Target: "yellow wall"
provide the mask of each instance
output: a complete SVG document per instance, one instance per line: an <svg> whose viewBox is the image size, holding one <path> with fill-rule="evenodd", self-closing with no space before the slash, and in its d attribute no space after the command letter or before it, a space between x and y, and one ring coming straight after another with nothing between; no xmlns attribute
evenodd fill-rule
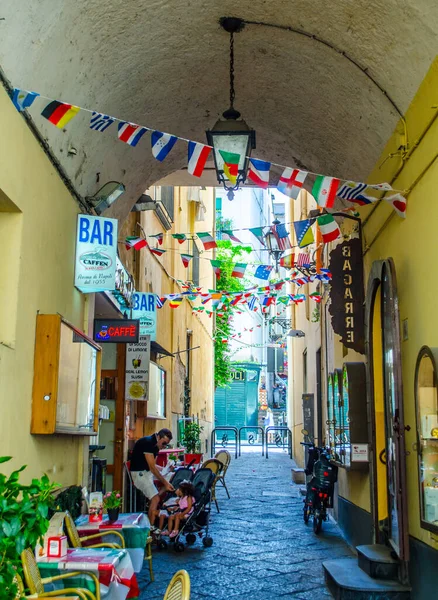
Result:
<svg viewBox="0 0 438 600"><path fill-rule="evenodd" d="M154 211L132 214L128 222L124 224L120 239L125 235L140 234L136 223L140 220L146 236L164 232L164 242L160 247L153 238L149 238L149 242L152 247L157 246L167 251L162 257L157 257L145 249L136 253L122 251L124 263L131 272L138 273L136 288L140 291L151 292L161 295L182 292L181 287L176 283L176 279L184 280L192 278L192 262L187 269L182 264L180 253L193 254L192 247L193 242L186 241L182 244L171 237L172 233L189 233L199 231L212 231L214 227L214 187L200 192L206 210L204 221L195 222L196 203L188 200L189 187L174 187L174 222L170 231L166 232ZM157 313L157 342L166 349L172 352L186 350L187 330L192 331L191 347L201 346L191 352L191 415L198 416L204 429L204 439L209 439L213 417L213 354L212 331L213 320L204 315L192 315L192 303L185 299L178 308L171 309L168 302ZM181 401L188 353L182 352L178 358L165 357L160 360L160 365L167 371L167 416L166 420L146 419L143 430L147 434L163 427L170 427L176 436L176 416L183 413L183 405ZM211 251L201 253L199 276L201 285L205 290L214 286L213 272L209 261L204 259L213 257ZM203 247L198 239L197 245L200 251ZM137 265L133 264L134 259L138 261Z"/></svg>
<svg viewBox="0 0 438 600"><path fill-rule="evenodd" d="M369 249L365 255L365 268L368 273L374 261L390 257L394 259L397 279L401 321L408 319L409 340L401 342L402 356L405 424L410 425L411 429L406 435L406 465L408 496L409 530L411 535L437 548L438 544L427 531L420 527L419 486L416 441L416 421L414 391L415 366L417 355L422 345L438 347L438 320L436 316L436 306L438 291L436 268L438 246L436 229L438 221L438 161L437 157L438 139L437 99L438 79L438 58L433 64L406 115L409 143L408 153L404 165L398 155L381 164L390 153L395 153L400 144L402 127L398 127L379 160L370 181L390 181L395 189L413 189L408 195L407 216L405 220L397 216L387 203L381 201L366 223L364 230L365 244Z"/></svg>
<svg viewBox="0 0 438 600"><path fill-rule="evenodd" d="M60 313L73 324L82 329L85 313L85 298L73 287L77 212L79 208L22 117L17 111L2 87L0 91L0 119L2 135L0 158L0 400L1 409L0 430L0 455L13 455L13 462L8 463L7 469L27 463L28 467L23 476L24 481L47 472L52 479L64 485L82 482L83 472L83 438L68 436L31 436L30 429L36 314L40 313Z"/></svg>

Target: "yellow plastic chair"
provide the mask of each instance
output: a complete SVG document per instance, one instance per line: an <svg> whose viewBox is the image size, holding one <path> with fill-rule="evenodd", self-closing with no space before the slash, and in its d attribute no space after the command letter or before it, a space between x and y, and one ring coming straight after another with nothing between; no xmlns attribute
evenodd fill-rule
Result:
<svg viewBox="0 0 438 600"><path fill-rule="evenodd" d="M106 530L92 535L80 537L74 521L68 510L65 513L65 523L68 537L70 543L73 548L79 548L83 547L83 542L94 539L103 537L109 535L117 536L120 540L120 544L114 543L101 543L93 545L87 545L86 548L109 548L118 549L125 548L125 543L123 535L119 531L113 530Z"/></svg>
<svg viewBox="0 0 438 600"><path fill-rule="evenodd" d="M190 600L190 578L188 572L184 570L179 570L181 571L176 572L173 577L168 586L163 600Z"/></svg>
<svg viewBox="0 0 438 600"><path fill-rule="evenodd" d="M218 477L221 473L223 468L223 464L215 458L212 458L207 460L202 464L201 468L206 468L211 470L216 476L213 482L211 489L211 500L215 502L217 512L220 512L216 496L215 490L217 481L218 481Z"/></svg>
<svg viewBox="0 0 438 600"><path fill-rule="evenodd" d="M215 454L214 458L218 460L223 464L223 468L221 472L217 478L217 482L221 484L225 489L229 499L230 499L230 495L228 489L226 485L225 478L226 473L231 462L231 454L225 449L221 449Z"/></svg>
<svg viewBox="0 0 438 600"><path fill-rule="evenodd" d="M152 583L155 580L153 571L152 560L152 543L153 539L150 535L147 539L144 560L149 562L149 565L150 579Z"/></svg>
<svg viewBox="0 0 438 600"><path fill-rule="evenodd" d="M31 549L25 549L21 554L21 559L26 585L30 593L32 598L44 598L48 597L52 598L73 594L77 596L82 600L100 600L100 585L95 573L82 571L70 572L60 575L45 578L41 578L41 574L33 553ZM48 592L44 592L44 585L53 582L85 575L89 576L93 580L95 587L95 594L84 588L69 588ZM20 581L18 573L16 575L17 582Z"/></svg>
<svg viewBox="0 0 438 600"><path fill-rule="evenodd" d="M39 595L26 596L24 584L22 579L17 572L14 578L14 582L17 586L18 590L16 595L13 600L34 599L42 597L47 597ZM79 591L73 593L76 594L73 596L69 594L68 590L61 590L56 593L63 595L51 596L52 600L89 600L89 596L86 595ZM81 595L77 595L79 592ZM91 594L94 597L95 596Z"/></svg>

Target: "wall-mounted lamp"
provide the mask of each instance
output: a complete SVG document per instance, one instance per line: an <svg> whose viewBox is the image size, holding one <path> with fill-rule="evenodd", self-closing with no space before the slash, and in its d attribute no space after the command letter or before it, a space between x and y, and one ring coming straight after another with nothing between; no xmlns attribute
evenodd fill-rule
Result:
<svg viewBox="0 0 438 600"><path fill-rule="evenodd" d="M126 190L124 184L114 181L109 181L93 196L87 197L87 201L92 205L97 215L100 215L116 201Z"/></svg>

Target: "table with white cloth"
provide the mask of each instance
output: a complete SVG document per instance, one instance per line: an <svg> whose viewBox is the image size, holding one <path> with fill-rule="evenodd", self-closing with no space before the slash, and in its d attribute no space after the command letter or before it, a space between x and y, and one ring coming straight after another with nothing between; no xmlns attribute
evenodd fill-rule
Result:
<svg viewBox="0 0 438 600"><path fill-rule="evenodd" d="M121 600L138 598L139 594L138 586L131 559L127 551L123 550L103 548L98 549L84 548L69 548L66 556L59 558L37 558L39 568L42 578L51 577L68 572L86 571L94 573L98 578L100 585L101 597L107 600ZM45 591L61 590L67 588L84 588L95 592L95 581L84 573L75 577L57 581L45 585Z"/></svg>
<svg viewBox="0 0 438 600"><path fill-rule="evenodd" d="M123 535L125 542L125 546L131 558L135 573L141 572L143 565L145 549L150 530L150 525L148 517L143 513L120 513L117 521L109 522L108 515L104 515L102 522L89 522L89 517L86 515L80 516L75 522L80 537L87 536L110 530L115 530ZM94 545L101 543L120 543L118 536L105 535L103 538L95 538L83 541L83 546Z"/></svg>

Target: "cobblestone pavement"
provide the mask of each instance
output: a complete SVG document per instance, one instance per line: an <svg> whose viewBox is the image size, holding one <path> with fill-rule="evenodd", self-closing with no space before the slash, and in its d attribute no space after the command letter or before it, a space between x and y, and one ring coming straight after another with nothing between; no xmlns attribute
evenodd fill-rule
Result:
<svg viewBox="0 0 438 600"><path fill-rule="evenodd" d="M213 546L205 549L198 540L194 546L187 547L183 553L176 553L171 546L165 551L154 550L154 560L155 583L150 583L148 569L144 568L139 577L141 593L140 600L162 600L167 586L173 574L180 569L187 569L191 579L191 600L217 600L247 598L258 600L275 597L303 600L319 600L332 597L324 585L322 561L331 558L352 555L351 551L342 538L337 527L331 522L323 523L323 533L316 537L310 524L305 526L302 517L302 498L297 485L291 483L291 468L293 464L285 452L279 451L269 455L269 459L262 458L261 454L249 453L232 462L227 474L227 483L231 496L230 501L222 488L218 489L219 515L212 506L211 534L214 540Z"/></svg>

